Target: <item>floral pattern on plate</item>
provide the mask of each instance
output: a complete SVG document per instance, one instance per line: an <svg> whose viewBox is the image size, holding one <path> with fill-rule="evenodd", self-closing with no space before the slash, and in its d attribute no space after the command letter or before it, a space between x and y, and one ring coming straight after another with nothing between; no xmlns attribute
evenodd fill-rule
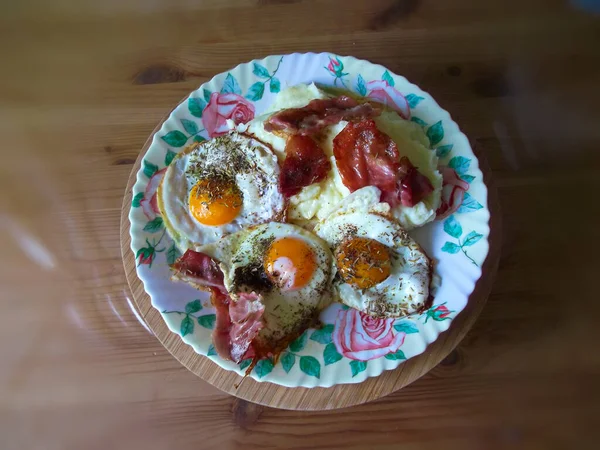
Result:
<svg viewBox="0 0 600 450"><path fill-rule="evenodd" d="M240 65L228 72L220 74L191 93L187 100L176 108L155 135L137 176L130 213L132 250L136 256L138 274L155 307L159 310L168 326L200 354L209 357L223 368L243 374L251 360L244 360L238 365L218 357L211 341L211 331L215 322L215 313L207 294L171 280L168 266L181 254L166 233L156 205L156 190L164 171L178 151L189 144L223 134L227 131L227 120L242 124L264 111L281 89L300 83L314 83L351 89L357 94L386 104L402 117L423 127L431 148L440 160L440 169L444 175L443 219L410 233L437 262L436 271L442 281L436 293L433 306L422 313L400 319L377 319L339 304L332 305L321 314L322 328L308 330L291 344L278 360L264 359L255 366L250 376L259 381L267 381L287 386L330 386L341 383L353 383L395 368L404 361L419 354L449 326L453 318L464 308L481 272L480 268L488 252L489 214L487 207L487 193L477 161L466 138L449 116L428 94L381 66L350 57L310 53L268 57Z"/></svg>

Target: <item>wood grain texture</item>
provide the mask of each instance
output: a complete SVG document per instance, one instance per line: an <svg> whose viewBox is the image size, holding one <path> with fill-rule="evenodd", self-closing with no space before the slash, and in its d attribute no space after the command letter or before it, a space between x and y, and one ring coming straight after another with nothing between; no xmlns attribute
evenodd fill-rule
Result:
<svg viewBox="0 0 600 450"><path fill-rule="evenodd" d="M453 350L473 324L485 304L494 280L500 255L501 217L496 191L489 170L485 170L485 162L481 163L485 181L489 184L490 226L490 251L482 268L483 274L469 300L469 304L453 322L449 330L441 334L434 344L430 345L424 353L401 364L396 370L383 372L380 376L369 378L362 383L337 385L330 388L288 388L266 382L257 382L250 378L244 378L232 372L223 369L209 359L196 353L193 348L182 341L179 335L170 331L158 310L153 307L150 299L136 273L136 261L131 246L129 214L132 200L132 189L143 159L152 141L152 137L161 127L165 117L156 127L142 148L129 176L121 212L121 248L125 272L134 301L142 318L161 342L177 360L199 377L220 389L241 399L271 407L302 410L327 410L357 405L383 397L411 383L433 368Z"/></svg>
<svg viewBox="0 0 600 450"><path fill-rule="evenodd" d="M600 115L600 22L591 2L582 0L420 1L405 9L403 0L79 0L24 0L0 3L0 49L3 65L0 75L0 215L2 259L0 274L0 435L3 449L179 449L461 449L596 449L600 422L600 336L597 282L599 270ZM123 195L136 158L151 131L179 100L214 75L246 60L295 51L326 51L352 55L384 65L425 89L450 113L491 169L502 211L502 251L495 283L484 308L466 337L440 364L410 385L373 402L331 411L294 411L265 407L225 394L180 365L136 315L121 259L120 226Z"/></svg>

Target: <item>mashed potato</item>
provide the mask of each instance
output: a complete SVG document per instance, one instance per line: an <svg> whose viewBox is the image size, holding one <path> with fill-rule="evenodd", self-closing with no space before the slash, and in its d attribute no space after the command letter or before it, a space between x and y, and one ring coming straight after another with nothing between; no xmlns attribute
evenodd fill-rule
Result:
<svg viewBox="0 0 600 450"><path fill-rule="evenodd" d="M437 169L438 160L434 152L428 148L428 141L421 127L414 123L403 119L394 111L384 111L375 121L379 129L389 135L397 143L401 155L407 156L423 175L427 176L435 190L423 201L412 207L398 206L391 209L391 213L407 229L419 227L435 219L435 211L439 208L442 183L442 178ZM290 198L288 217L291 222L310 228L323 219L350 193L349 189L343 184L333 156L333 139L348 123L343 121L328 128L319 142L327 156L331 159L332 169L326 179L306 187L300 192ZM307 85L300 84L286 89L278 94L274 102L265 114L257 117L244 127L246 131L265 143L269 143L281 161L285 158L285 139L265 130L264 121L276 110L306 106L311 100L330 97L313 84Z"/></svg>

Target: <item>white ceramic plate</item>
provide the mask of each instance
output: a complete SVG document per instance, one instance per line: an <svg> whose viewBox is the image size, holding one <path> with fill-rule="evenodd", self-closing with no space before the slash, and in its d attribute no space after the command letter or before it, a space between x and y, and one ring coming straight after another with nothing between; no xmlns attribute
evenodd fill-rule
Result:
<svg viewBox="0 0 600 450"><path fill-rule="evenodd" d="M245 122L262 113L282 88L302 83L317 83L350 89L361 95L386 100L406 117L424 127L432 149L440 157L440 164L454 168L462 180L445 187L445 196L465 194L462 203L452 215L410 233L436 262L436 272L442 280L431 308L423 313L402 319L374 319L336 304L322 312L321 319L326 326L320 330L310 329L291 345L276 364L267 359L257 364L250 376L258 381L266 381L291 387L327 387L342 383L356 383L398 367L402 362L423 352L465 307L481 272L480 268L488 254L489 217L487 193L477 161L467 140L447 113L426 93L400 76L392 73L384 67L351 57L310 53L273 56L243 64L227 72L219 74L201 86L176 108L154 136L134 185L130 220L131 248L136 256L137 272L147 292L171 331L177 334L198 353L208 357L225 369L243 374L250 361L243 361L239 366L217 356L211 341L211 331L215 321L215 312L207 295L184 284L170 281L169 265L179 256L178 250L166 234L161 218L157 212L154 194L165 168L176 153L195 140L202 140L224 132L226 119Z"/></svg>

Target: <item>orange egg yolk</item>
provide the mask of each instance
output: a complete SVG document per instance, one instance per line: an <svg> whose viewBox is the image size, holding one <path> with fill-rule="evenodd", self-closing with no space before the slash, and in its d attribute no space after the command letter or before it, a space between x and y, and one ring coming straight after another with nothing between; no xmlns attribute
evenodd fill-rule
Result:
<svg viewBox="0 0 600 450"><path fill-rule="evenodd" d="M338 271L341 277L346 283L350 284L359 289L367 289L372 287L383 281L390 275L391 269L390 255L387 246L373 239L358 237L354 237L344 241L336 250L335 255Z"/></svg>
<svg viewBox="0 0 600 450"><path fill-rule="evenodd" d="M264 268L267 275L272 281L283 290L295 290L304 287L312 278L317 266L315 255L310 245L305 241L299 238L291 237L285 237L276 240L270 245L265 255L264 264Z"/></svg>
<svg viewBox="0 0 600 450"><path fill-rule="evenodd" d="M235 184L226 180L200 180L192 189L189 196L189 209L194 218L203 225L212 226L227 224L236 218L242 207L242 195L239 189Z"/></svg>

